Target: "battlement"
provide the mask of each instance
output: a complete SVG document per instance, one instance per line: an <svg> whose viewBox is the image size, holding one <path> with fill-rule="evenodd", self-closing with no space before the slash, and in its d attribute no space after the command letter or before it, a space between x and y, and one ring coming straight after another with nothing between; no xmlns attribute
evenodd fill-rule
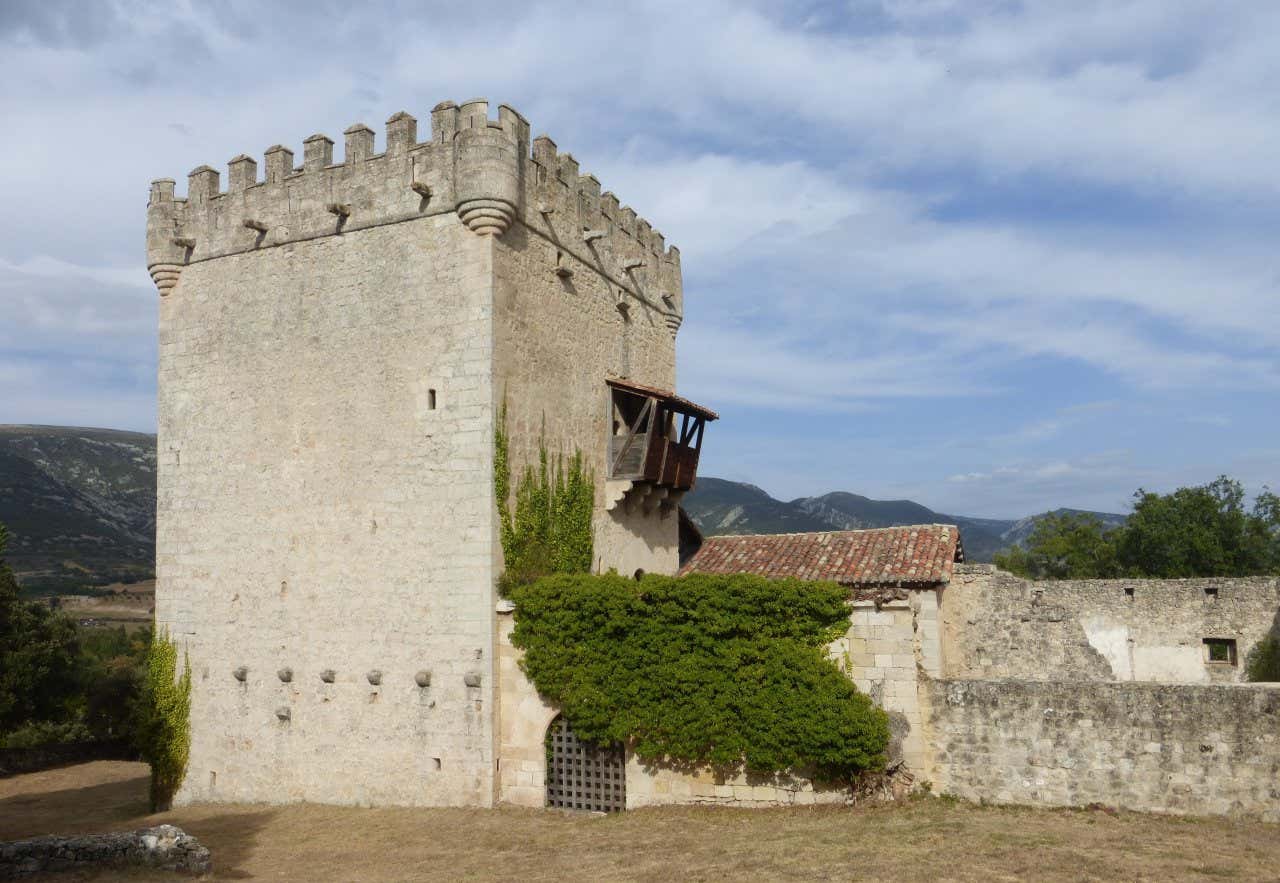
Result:
<svg viewBox="0 0 1280 883"><path fill-rule="evenodd" d="M641 298L667 312L674 331L683 312L678 249L609 192L602 193L597 178L581 172L572 154L560 154L550 137L531 139L529 122L505 103L491 120L487 100L476 99L460 104L445 100L430 111L430 139L418 142L418 120L402 111L386 120L383 152L376 152L375 132L360 122L344 130L343 162L333 162L333 141L320 133L304 139L301 166L290 149L278 144L265 150L262 177L256 159L243 153L229 161L225 191L218 170L204 164L189 172L186 198L177 196L173 179L158 179L151 184L147 231L148 268L162 296L175 288L184 266L195 262L452 212L476 235L502 236L516 220L554 245L557 259L569 254L608 278L622 293Z"/></svg>

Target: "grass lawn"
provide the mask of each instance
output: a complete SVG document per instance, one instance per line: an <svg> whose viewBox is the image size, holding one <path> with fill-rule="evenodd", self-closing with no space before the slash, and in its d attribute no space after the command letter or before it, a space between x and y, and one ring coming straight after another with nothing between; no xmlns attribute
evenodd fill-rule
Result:
<svg viewBox="0 0 1280 883"><path fill-rule="evenodd" d="M97 762L0 780L0 841L46 834L132 829L166 822L181 826L212 850L215 878L317 881L492 880L547 881L582 880L698 881L818 879L845 880L1095 880L1280 879L1280 825L1218 819L1209 820L1121 813L980 807L937 799L922 799L895 806L745 810L689 807L642 810L606 817L517 809L363 809L311 806L202 806L148 816L146 766L122 762ZM96 875L64 875L59 880L120 880L119 870ZM166 875L132 873L126 880L175 879Z"/></svg>

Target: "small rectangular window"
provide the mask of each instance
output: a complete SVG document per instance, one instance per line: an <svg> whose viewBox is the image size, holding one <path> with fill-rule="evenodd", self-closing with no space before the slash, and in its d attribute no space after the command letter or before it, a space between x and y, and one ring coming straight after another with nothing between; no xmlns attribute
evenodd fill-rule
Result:
<svg viewBox="0 0 1280 883"><path fill-rule="evenodd" d="M1128 599L1133 599L1135 596L1135 591L1134 587L1127 587L1123 590L1125 594Z"/></svg>
<svg viewBox="0 0 1280 883"><path fill-rule="evenodd" d="M1204 591L1207 601L1216 601L1218 597L1218 588L1214 585L1209 587L1205 587Z"/></svg>
<svg viewBox="0 0 1280 883"><path fill-rule="evenodd" d="M428 410L435 410L437 406L437 393L435 389L428 389Z"/></svg>
<svg viewBox="0 0 1280 883"><path fill-rule="evenodd" d="M1211 664L1237 665L1237 647L1235 639L1211 638L1203 639L1205 662Z"/></svg>

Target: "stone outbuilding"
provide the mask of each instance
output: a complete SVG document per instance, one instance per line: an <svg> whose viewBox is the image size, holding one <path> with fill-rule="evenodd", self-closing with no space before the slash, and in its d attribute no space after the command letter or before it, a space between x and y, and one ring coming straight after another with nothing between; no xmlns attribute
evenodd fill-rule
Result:
<svg viewBox="0 0 1280 883"><path fill-rule="evenodd" d="M858 686L892 715L898 759L917 772L927 765L918 669L936 678L943 672L939 615L942 592L951 580L956 565L965 559L958 527L938 524L860 530L768 535L715 536L705 539L700 549L683 566L680 573L753 574L766 577L834 581L849 587L852 606L848 633L831 647L832 655Z"/></svg>

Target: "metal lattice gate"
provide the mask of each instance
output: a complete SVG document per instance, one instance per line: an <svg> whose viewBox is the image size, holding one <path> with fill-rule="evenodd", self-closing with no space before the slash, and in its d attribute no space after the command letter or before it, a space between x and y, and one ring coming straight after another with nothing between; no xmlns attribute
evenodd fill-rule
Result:
<svg viewBox="0 0 1280 883"><path fill-rule="evenodd" d="M625 810L625 758L622 746L600 747L579 740L563 717L557 717L548 730L547 806L568 809L613 812Z"/></svg>

